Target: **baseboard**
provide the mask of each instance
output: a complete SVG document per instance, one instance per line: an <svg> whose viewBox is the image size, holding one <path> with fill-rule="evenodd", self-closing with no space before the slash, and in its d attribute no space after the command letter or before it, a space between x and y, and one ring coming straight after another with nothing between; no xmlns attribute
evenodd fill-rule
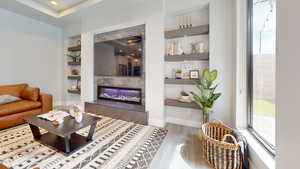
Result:
<svg viewBox="0 0 300 169"><path fill-rule="evenodd" d="M192 127L196 128L200 128L201 127L201 123L197 121L188 120L180 119L172 117L167 117L166 122L169 123L181 125Z"/></svg>

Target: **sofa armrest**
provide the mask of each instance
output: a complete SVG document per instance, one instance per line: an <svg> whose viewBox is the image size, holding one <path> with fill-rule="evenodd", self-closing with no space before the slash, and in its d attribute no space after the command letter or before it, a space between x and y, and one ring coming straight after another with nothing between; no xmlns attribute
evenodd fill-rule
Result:
<svg viewBox="0 0 300 169"><path fill-rule="evenodd" d="M48 94L42 93L41 92L40 97L39 99L42 104L42 113L46 113L52 110L53 108L53 98L51 94Z"/></svg>

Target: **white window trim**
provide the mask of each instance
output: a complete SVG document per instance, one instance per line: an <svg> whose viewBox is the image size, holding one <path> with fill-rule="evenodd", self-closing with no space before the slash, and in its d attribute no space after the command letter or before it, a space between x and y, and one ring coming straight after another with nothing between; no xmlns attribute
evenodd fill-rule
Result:
<svg viewBox="0 0 300 169"><path fill-rule="evenodd" d="M249 152L250 160L249 158L250 165L250 169L275 169L275 159L259 142L247 129L247 68L247 0L236 0L236 51L236 79L235 112L236 110L235 117L235 124L236 128L240 129L240 130L246 138L248 142L249 148Z"/></svg>
<svg viewBox="0 0 300 169"><path fill-rule="evenodd" d="M250 159L249 159L251 167L249 168L252 169L275 169L275 161L274 156L271 155L265 148L248 130L244 129L245 130L241 130L242 134L246 137L249 147L249 153Z"/></svg>

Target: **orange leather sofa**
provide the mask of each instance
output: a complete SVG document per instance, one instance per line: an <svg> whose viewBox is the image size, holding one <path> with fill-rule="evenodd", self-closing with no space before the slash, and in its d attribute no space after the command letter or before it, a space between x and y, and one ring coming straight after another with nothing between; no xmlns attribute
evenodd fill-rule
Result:
<svg viewBox="0 0 300 169"><path fill-rule="evenodd" d="M23 118L32 116L48 112L53 109L53 100L52 96L53 95L40 93L40 89L38 88L32 88L27 85L29 84L15 84L17 85L12 85L0 86L0 95L12 95L21 98L22 100L2 105L0 105L0 130L6 128L18 125L24 123L24 122Z"/></svg>

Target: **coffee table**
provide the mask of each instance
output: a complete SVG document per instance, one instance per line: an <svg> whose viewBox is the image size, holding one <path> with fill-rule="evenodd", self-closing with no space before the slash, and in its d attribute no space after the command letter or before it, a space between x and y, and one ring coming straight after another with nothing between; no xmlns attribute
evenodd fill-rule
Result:
<svg viewBox="0 0 300 169"><path fill-rule="evenodd" d="M69 116L65 117L64 122L57 126L53 125L52 122L38 117L36 116L23 119L28 122L32 132L34 139L45 145L53 147L63 152L67 155L71 154L85 145L89 143L92 139L97 122L101 120L101 118L93 116L83 113L83 119L79 124L73 117ZM87 127L91 125L87 138L74 132L76 132L83 128ZM41 135L39 128L42 128L48 131L47 133Z"/></svg>

